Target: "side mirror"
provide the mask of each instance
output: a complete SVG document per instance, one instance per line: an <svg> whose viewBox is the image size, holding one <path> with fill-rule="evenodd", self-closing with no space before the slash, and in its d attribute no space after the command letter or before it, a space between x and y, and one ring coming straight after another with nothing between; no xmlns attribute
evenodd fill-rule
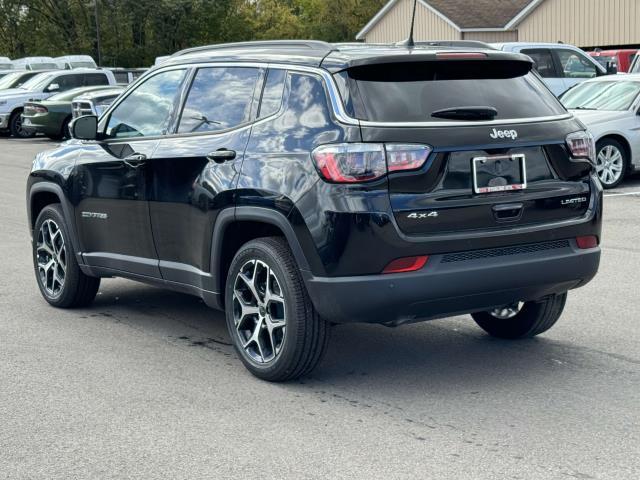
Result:
<svg viewBox="0 0 640 480"><path fill-rule="evenodd" d="M82 140L94 140L97 138L98 118L93 115L87 115L76 118L72 121L69 126L70 133L72 138Z"/></svg>
<svg viewBox="0 0 640 480"><path fill-rule="evenodd" d="M58 91L60 88L59 84L55 83L51 83L47 88L47 92L49 92Z"/></svg>
<svg viewBox="0 0 640 480"><path fill-rule="evenodd" d="M614 62L607 62L606 67L608 76L609 75L613 75L618 73L618 71L617 64Z"/></svg>

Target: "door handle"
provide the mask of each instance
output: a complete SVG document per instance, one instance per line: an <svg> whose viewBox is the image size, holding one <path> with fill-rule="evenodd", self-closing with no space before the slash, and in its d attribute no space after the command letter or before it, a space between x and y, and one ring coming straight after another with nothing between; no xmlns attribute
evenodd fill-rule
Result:
<svg viewBox="0 0 640 480"><path fill-rule="evenodd" d="M208 160L219 164L236 159L236 151L223 148L209 153L206 157Z"/></svg>
<svg viewBox="0 0 640 480"><path fill-rule="evenodd" d="M133 153L123 159L125 164L132 168L137 168L141 166L146 162L147 158L146 154L138 153Z"/></svg>

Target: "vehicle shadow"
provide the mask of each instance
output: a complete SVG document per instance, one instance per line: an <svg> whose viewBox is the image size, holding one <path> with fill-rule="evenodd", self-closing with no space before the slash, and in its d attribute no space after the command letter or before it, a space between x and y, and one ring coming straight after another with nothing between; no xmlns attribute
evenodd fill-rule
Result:
<svg viewBox="0 0 640 480"><path fill-rule="evenodd" d="M312 385L327 384L335 386L356 387L360 385L388 391L462 391L536 382L544 382L546 377L554 375L554 368L585 363L576 350L561 342L544 337L516 342L493 339L476 326L469 316L465 316L392 328L376 325L355 324L333 326L329 349L323 361L308 378L289 384L285 388L307 388ZM201 300L194 297L116 279L110 284L106 282L91 310L85 310L87 317L109 317L137 329L193 347L208 348L211 355L236 356L231 345L223 313L208 308ZM238 371L245 373L241 363L237 360ZM245 378L253 378L247 373Z"/></svg>

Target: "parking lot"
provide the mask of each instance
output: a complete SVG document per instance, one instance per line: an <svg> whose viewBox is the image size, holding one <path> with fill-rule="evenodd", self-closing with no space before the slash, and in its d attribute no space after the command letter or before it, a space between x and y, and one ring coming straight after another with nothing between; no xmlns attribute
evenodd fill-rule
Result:
<svg viewBox="0 0 640 480"><path fill-rule="evenodd" d="M197 298L118 279L105 280L91 309L54 310L40 296L33 275L25 205L25 182L34 154L56 144L46 139L21 140L0 137L0 198L2 202L0 301L0 478L318 478L557 479L631 479L640 477L640 346L638 281L640 277L640 179L636 175L606 194L601 271L591 284L570 294L564 316L552 330L533 340L513 343L489 338L466 316L391 329L379 325L334 326L329 352L312 377L290 384L271 384L257 380L246 371L230 346L223 314L209 309Z"/></svg>

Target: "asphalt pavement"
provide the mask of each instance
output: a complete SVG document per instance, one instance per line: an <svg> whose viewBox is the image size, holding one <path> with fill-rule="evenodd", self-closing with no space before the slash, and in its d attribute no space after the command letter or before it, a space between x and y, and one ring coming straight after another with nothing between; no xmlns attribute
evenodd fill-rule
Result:
<svg viewBox="0 0 640 480"><path fill-rule="evenodd" d="M257 380L246 371L230 346L223 315L206 307L199 299L120 279L104 279L93 307L79 310L54 310L40 297L32 268L25 202L26 179L34 153L56 145L46 139L23 140L0 138L0 478L15 479L355 479L639 479L640 469L640 179L636 177L606 195L601 272L588 286L570 293L564 315L554 328L536 339L516 343L489 338L466 316L395 328L370 325L336 326L326 357L311 377L290 384L270 384Z"/></svg>

